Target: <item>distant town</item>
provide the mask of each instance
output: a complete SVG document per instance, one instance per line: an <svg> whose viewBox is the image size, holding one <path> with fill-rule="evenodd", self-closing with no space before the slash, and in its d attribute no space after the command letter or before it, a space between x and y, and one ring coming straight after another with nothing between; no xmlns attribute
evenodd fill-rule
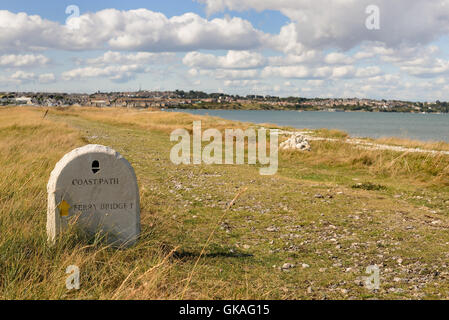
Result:
<svg viewBox="0 0 449 320"><path fill-rule="evenodd" d="M41 92L34 93L26 92L6 92L0 93L0 106L17 105L29 105L47 107L63 107L67 106L147 108L166 110L171 109L231 109L254 110L281 110L341 112L350 111L383 112L439 113L449 113L449 103L440 101L430 102L415 102L392 100L379 100L355 98L315 98L285 97L250 95L244 96L215 93L210 94L199 91L187 91L177 90L175 91L163 91L112 92L108 93L98 92L94 94L45 93Z"/></svg>

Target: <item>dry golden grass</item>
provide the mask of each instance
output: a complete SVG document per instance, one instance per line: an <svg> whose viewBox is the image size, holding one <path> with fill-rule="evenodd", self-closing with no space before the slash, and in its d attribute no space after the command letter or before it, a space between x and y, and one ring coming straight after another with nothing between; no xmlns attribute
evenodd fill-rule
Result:
<svg viewBox="0 0 449 320"><path fill-rule="evenodd" d="M436 142L426 142L422 141L405 139L401 138L389 137L391 138L382 138L374 140L375 143L406 147L411 148L416 148L428 150L449 151L449 143L443 142L444 141Z"/></svg>
<svg viewBox="0 0 449 320"><path fill-rule="evenodd" d="M110 124L119 125L135 125L148 130L157 130L163 132L170 133L175 129L183 128L192 132L192 121L203 121L203 128L215 128L219 130L230 128L247 128L252 124L226 120L216 117L193 115L182 113L154 111L119 108L111 108L71 107L60 110L51 110L51 113L75 116L78 116L89 120L100 121Z"/></svg>
<svg viewBox="0 0 449 320"><path fill-rule="evenodd" d="M349 138L349 134L341 130L334 129L330 129L322 128L323 129L313 130L313 135L314 135L325 138L342 139L344 139Z"/></svg>
<svg viewBox="0 0 449 320"><path fill-rule="evenodd" d="M290 157L296 157L306 161L311 165L325 165L331 167L339 166L351 169L358 169L366 171L374 176L407 179L409 182L437 186L435 185L449 186L449 156L442 154L435 154L399 152L386 150L366 150L358 148L356 146L342 142L330 141L313 141L312 146L313 152L307 153L291 153Z"/></svg>
<svg viewBox="0 0 449 320"><path fill-rule="evenodd" d="M73 230L64 235L55 246L50 246L46 241L45 229L46 209L46 184L51 171L58 160L67 152L86 143L80 134L66 124L44 119L45 110L25 108L0 109L0 162L1 166L0 187L0 299L52 299L71 298L65 287L65 268L55 268L56 265L64 266L77 265L87 277L83 277L82 281L92 281L98 283L83 296L107 299L137 298L155 299L176 297L176 291L173 284L169 289L164 282L169 271L168 254L163 248L158 248L151 237L144 235L138 245L127 251L116 251L105 246L101 242L84 239Z"/></svg>

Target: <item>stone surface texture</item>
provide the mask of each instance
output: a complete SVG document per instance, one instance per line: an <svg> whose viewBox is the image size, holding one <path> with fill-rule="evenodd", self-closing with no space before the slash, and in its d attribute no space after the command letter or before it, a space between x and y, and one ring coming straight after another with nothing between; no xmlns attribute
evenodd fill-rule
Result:
<svg viewBox="0 0 449 320"><path fill-rule="evenodd" d="M311 147L309 142L307 138L300 134L296 133L292 134L290 138L280 144L280 149L283 150L293 150L310 151Z"/></svg>
<svg viewBox="0 0 449 320"><path fill-rule="evenodd" d="M107 241L115 246L129 246L135 244L140 232L140 202L138 185L134 170L128 161L111 148L99 145L88 145L72 151L64 156L56 165L52 172L47 186L48 196L47 225L47 233L50 241L54 241L59 233L63 232L71 221L79 228L92 236L99 232Z"/></svg>

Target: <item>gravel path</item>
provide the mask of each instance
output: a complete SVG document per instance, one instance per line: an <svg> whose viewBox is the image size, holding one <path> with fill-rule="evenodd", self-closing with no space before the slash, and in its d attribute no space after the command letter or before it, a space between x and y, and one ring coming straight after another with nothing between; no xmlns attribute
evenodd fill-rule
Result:
<svg viewBox="0 0 449 320"><path fill-rule="evenodd" d="M355 145L358 147L369 150L388 150L400 152L420 153L424 153L438 155L449 155L449 151L430 150L418 148L412 148L400 146L396 146L383 144L372 143L361 139L355 138L350 138L343 140L332 138L327 138L311 136L312 132L308 131L301 131L295 132L285 131L281 131L279 135L287 135L300 134L310 141L331 141L340 142L342 141L349 144Z"/></svg>

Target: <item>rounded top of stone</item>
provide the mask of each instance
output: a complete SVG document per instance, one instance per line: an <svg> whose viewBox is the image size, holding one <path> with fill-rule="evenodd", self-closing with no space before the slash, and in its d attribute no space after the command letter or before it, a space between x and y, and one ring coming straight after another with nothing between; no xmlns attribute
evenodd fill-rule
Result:
<svg viewBox="0 0 449 320"><path fill-rule="evenodd" d="M64 155L61 159L55 166L55 167L51 173L50 178L47 185L47 191L51 192L55 191L58 178L64 168L71 162L78 158L83 156L87 154L97 154L99 153L108 155L114 157L118 160L123 161L126 166L130 169L131 173L135 176L134 170L127 160L121 156L118 152L111 148L106 146L94 144L91 144L75 149L68 153Z"/></svg>

